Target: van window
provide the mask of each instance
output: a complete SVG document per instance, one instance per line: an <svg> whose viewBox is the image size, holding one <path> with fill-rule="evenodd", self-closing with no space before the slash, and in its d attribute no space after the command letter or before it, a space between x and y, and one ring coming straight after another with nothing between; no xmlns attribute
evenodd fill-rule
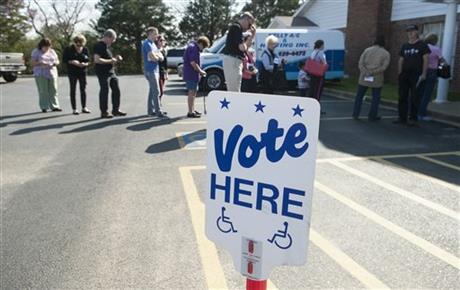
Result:
<svg viewBox="0 0 460 290"><path fill-rule="evenodd" d="M216 40L215 40L213 44L207 51L211 53L219 53L221 51L225 44L226 38L226 36L224 36L220 38Z"/></svg>
<svg viewBox="0 0 460 290"><path fill-rule="evenodd" d="M167 51L167 57L183 57L184 53L185 50L183 49L171 49Z"/></svg>

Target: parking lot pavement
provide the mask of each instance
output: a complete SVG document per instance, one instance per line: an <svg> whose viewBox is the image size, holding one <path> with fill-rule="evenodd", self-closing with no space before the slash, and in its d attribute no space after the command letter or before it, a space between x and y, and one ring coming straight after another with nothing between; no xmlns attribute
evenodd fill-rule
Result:
<svg viewBox="0 0 460 290"><path fill-rule="evenodd" d="M37 102L33 80L21 79L16 84L1 84L2 96L2 279L4 288L120 288L195 289L215 288L244 289L244 279L234 269L230 256L217 248L204 237L204 211L206 143L206 116L200 119L184 119L186 101L182 83L174 77L168 84L163 106L169 113L169 119L161 120L145 116L146 81L140 76L121 77L122 107L129 115L125 118L103 120L97 119L97 87L94 77L89 82L90 104L94 112L89 116L72 116L69 108L61 114L37 114ZM460 224L460 127L438 122L423 123L418 129L391 124L397 113L390 108L381 108L382 121L376 122L351 119L352 101L325 95L321 108L327 113L321 117L308 263L301 267L280 267L273 271L269 285L273 289L387 288L402 289L457 289L460 284L460 246L458 233ZM61 78L61 101L64 108L68 108L66 80ZM198 98L198 108L202 110L205 99ZM363 114L369 109L365 104Z"/></svg>

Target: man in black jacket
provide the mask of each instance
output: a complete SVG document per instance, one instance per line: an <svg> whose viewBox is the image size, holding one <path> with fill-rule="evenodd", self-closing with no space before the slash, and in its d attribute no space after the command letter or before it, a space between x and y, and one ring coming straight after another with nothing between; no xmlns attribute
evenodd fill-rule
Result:
<svg viewBox="0 0 460 290"><path fill-rule="evenodd" d="M242 73L244 54L248 49L243 38L243 32L250 30L252 40L255 36L256 30L254 25L255 19L252 13L246 12L242 14L237 22L231 24L227 33L226 44L222 52L224 54L223 59L223 67L227 90L239 92L241 89Z"/></svg>

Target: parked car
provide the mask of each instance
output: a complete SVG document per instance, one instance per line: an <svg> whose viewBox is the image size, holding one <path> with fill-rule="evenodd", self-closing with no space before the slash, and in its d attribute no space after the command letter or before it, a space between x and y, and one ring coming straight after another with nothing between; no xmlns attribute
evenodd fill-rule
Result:
<svg viewBox="0 0 460 290"><path fill-rule="evenodd" d="M6 82L14 82L17 78L18 74L26 69L23 53L0 52L0 76L2 76Z"/></svg>
<svg viewBox="0 0 460 290"><path fill-rule="evenodd" d="M256 62L259 67L261 56L265 48L265 40L269 35L273 35L279 38L279 44L275 51L282 58L286 60L284 71L286 80L290 83L296 83L298 72L298 63L308 58L313 50L314 42L318 39L323 39L325 42L325 53L329 68L324 77L328 80L341 80L344 76L344 56L345 52L344 43L344 34L340 31L336 30L296 29L258 29L256 33L255 42L253 46L256 52ZM225 84L221 52L225 44L226 35L215 41L211 47L201 54L201 66L207 72L207 77L202 79L200 83L200 89L204 90L225 89Z"/></svg>
<svg viewBox="0 0 460 290"><path fill-rule="evenodd" d="M169 68L176 69L178 73L179 76L182 77L183 65L183 57L185 50L185 48L172 48L167 50L168 69Z"/></svg>

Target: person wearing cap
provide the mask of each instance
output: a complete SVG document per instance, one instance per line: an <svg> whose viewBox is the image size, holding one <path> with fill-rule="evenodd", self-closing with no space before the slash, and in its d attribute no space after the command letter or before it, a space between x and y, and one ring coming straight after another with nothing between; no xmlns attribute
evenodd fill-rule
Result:
<svg viewBox="0 0 460 290"><path fill-rule="evenodd" d="M240 16L238 21L230 25L227 34L225 47L223 48L222 53L224 54L223 59L223 67L227 90L239 92L241 88L244 54L248 49L248 48L244 41L243 32L250 30L251 36L251 42L255 36L256 30L254 25L255 19L251 13L245 12Z"/></svg>
<svg viewBox="0 0 460 290"><path fill-rule="evenodd" d="M408 42L402 45L399 55L400 55L398 64L399 86L399 93L398 108L399 118L393 123L400 124L406 124L410 126L417 126L417 112L419 105L419 101L420 97L417 91L417 86L427 78L428 58L430 50L427 44L420 40L417 25L410 25L406 27Z"/></svg>

